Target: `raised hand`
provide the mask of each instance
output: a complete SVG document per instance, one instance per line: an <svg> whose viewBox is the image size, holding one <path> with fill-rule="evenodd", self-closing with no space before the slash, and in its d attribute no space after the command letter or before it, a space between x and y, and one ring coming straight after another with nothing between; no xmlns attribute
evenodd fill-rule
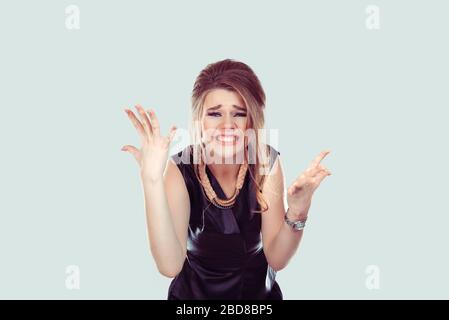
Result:
<svg viewBox="0 0 449 320"><path fill-rule="evenodd" d="M331 175L331 172L320 163L323 158L329 154L331 150L324 150L312 161L310 165L292 184L287 191L287 200L289 207L289 215L297 219L302 219L306 218L311 204L312 195L326 176Z"/></svg>
<svg viewBox="0 0 449 320"><path fill-rule="evenodd" d="M152 109L146 110L140 105L135 105L140 121L136 116L131 109L124 109L139 135L141 140L141 148L139 149L131 145L124 145L121 150L131 153L134 157L139 165L141 177L144 179L148 179L154 183L162 178L167 163L169 146L174 136L177 128L174 124L170 129L168 136L160 136L160 125L155 113Z"/></svg>

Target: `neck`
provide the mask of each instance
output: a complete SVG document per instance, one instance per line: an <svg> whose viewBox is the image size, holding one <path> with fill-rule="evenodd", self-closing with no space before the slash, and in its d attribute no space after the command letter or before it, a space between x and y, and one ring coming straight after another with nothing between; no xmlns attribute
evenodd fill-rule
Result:
<svg viewBox="0 0 449 320"><path fill-rule="evenodd" d="M217 179L221 179L224 180L229 179L233 179L231 180L237 179L238 173L240 168L240 164L216 164L212 163L207 165L209 169Z"/></svg>

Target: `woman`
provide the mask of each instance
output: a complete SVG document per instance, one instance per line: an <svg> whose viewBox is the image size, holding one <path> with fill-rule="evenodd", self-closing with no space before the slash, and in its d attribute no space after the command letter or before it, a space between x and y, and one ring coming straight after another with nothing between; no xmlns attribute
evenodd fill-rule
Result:
<svg viewBox="0 0 449 320"><path fill-rule="evenodd" d="M312 194L329 172L320 162L330 151L321 152L287 190L288 211L284 207L284 179L279 154L272 146L262 143L259 132L264 126L265 95L259 80L250 67L241 62L227 59L209 65L197 76L192 95L192 113L191 136L194 143L169 158L167 153L177 127L172 126L168 136L161 136L159 122L153 110L145 110L142 106L136 105L138 117L129 109L124 109L141 137L142 147L124 146L121 150L130 152L138 162L144 191L148 233L151 251L160 273L173 279L168 290L168 299L283 299L283 295L275 279L276 272L284 268L295 252L301 239L311 203Z"/></svg>

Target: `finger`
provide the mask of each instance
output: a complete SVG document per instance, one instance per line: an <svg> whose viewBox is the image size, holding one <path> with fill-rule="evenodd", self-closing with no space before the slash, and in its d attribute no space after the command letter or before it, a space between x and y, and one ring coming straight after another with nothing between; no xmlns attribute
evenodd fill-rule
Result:
<svg viewBox="0 0 449 320"><path fill-rule="evenodd" d="M297 189L296 187L292 185L292 186L289 187L288 191L288 195L290 195L290 196L295 194Z"/></svg>
<svg viewBox="0 0 449 320"><path fill-rule="evenodd" d="M323 159L326 156L330 153L330 150L328 149L323 151L311 162L311 163L310 167L314 167L318 165Z"/></svg>
<svg viewBox="0 0 449 320"><path fill-rule="evenodd" d="M311 184L309 180L305 180L306 179L302 180L296 180L290 187L288 191L291 195L295 193L299 190L303 188L307 188L307 187L311 186Z"/></svg>
<svg viewBox="0 0 449 320"><path fill-rule="evenodd" d="M321 164L316 165L318 166L312 167L306 170L308 175L312 177L314 177L322 171L326 171L325 172L330 174L330 171L325 167Z"/></svg>
<svg viewBox="0 0 449 320"><path fill-rule="evenodd" d="M123 151L131 153L134 157L139 164L140 162L140 151L135 147L131 145L126 145L121 148L122 152Z"/></svg>
<svg viewBox="0 0 449 320"><path fill-rule="evenodd" d="M174 124L170 129L168 139L168 143L170 144L174 137L176 133L177 128Z"/></svg>
<svg viewBox="0 0 449 320"><path fill-rule="evenodd" d="M141 120L146 133L150 139L152 136L152 130L150 121L144 109L141 105L137 104L138 105L135 105L136 110L137 108L138 114Z"/></svg>
<svg viewBox="0 0 449 320"><path fill-rule="evenodd" d="M151 121L151 123L152 131L154 135L159 136L160 134L160 127L159 122L154 111L155 110L149 109L147 112Z"/></svg>
<svg viewBox="0 0 449 320"><path fill-rule="evenodd" d="M326 172L327 171L323 171L319 173L316 177L315 188L317 188L320 184L323 179L329 175L331 175Z"/></svg>
<svg viewBox="0 0 449 320"><path fill-rule="evenodd" d="M139 136L140 136L142 141L143 141L147 138L145 138L147 135L143 126L139 119L135 116L132 110L124 108L125 111L132 123L138 132Z"/></svg>

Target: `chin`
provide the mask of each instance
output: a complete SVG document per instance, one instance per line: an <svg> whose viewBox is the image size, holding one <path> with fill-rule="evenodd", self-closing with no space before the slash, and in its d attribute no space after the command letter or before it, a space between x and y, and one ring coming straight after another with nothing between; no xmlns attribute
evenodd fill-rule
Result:
<svg viewBox="0 0 449 320"><path fill-rule="evenodd" d="M211 146L212 152L213 150L213 155L214 161L221 159L221 163L226 162L226 164L242 164L244 157L244 151L243 144L239 143L232 145L222 145L224 144L214 142ZM223 161L224 158L227 161Z"/></svg>

